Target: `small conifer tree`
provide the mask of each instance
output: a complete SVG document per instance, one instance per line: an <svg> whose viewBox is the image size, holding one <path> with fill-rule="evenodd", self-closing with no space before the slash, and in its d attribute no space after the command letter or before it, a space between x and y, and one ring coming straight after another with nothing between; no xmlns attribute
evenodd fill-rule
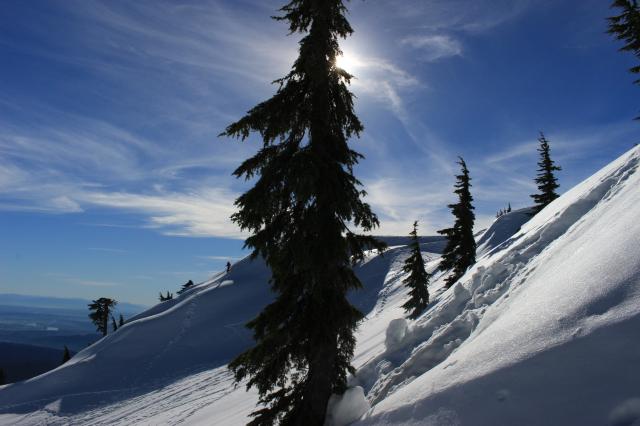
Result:
<svg viewBox="0 0 640 426"><path fill-rule="evenodd" d="M254 186L235 201L239 211L231 217L242 228L253 233L244 244L253 250L253 256L263 256L272 273L271 284L276 299L247 325L254 332L255 346L237 357L229 365L237 381L248 378L247 386L257 388L263 408L255 411L253 425L277 424L319 426L324 424L327 404L331 394L344 392L355 345L354 331L362 315L347 299L347 292L362 287L352 268L352 263L363 259L365 249L382 249L383 245L373 238L357 235L350 226L368 231L378 225L378 219L361 199L364 194L352 171L362 156L349 148L348 140L364 130L353 109L353 96L347 86L353 76L336 65L336 57L341 54L338 40L352 34L343 0L291 0L281 9L282 15L276 19L288 22L290 33L305 34L299 44L299 55L288 75L277 81L279 88L273 97L257 105L243 118L226 129L224 135L246 139L253 131L262 137L262 149L233 172L236 176L254 180Z"/></svg>
<svg viewBox="0 0 640 426"><path fill-rule="evenodd" d="M1 367L0 369L0 385L2 385L6 384L7 381L5 373L3 369Z"/></svg>
<svg viewBox="0 0 640 426"><path fill-rule="evenodd" d="M458 163L461 167L461 174L456 176L457 181L454 187L454 192L458 197L458 203L448 205L452 212L455 219L453 227L437 231L447 237L447 244L443 253L439 267L442 270L451 270L451 272L445 281L446 287L451 287L466 271L469 267L475 263L476 245L475 239L473 233L473 228L475 219L474 208L472 204L473 198L470 192L471 180L467 166L462 157L459 157Z"/></svg>
<svg viewBox="0 0 640 426"><path fill-rule="evenodd" d="M188 290L195 285L193 281L191 280L189 280L189 281L182 285L181 289L178 292L177 290L177 294L181 294Z"/></svg>
<svg viewBox="0 0 640 426"><path fill-rule="evenodd" d="M112 322L112 331L117 331L118 327L117 323L115 319L112 314L111 318Z"/></svg>
<svg viewBox="0 0 640 426"><path fill-rule="evenodd" d="M115 300L103 297L96 300L94 300L89 305L90 312L89 317L96 326L98 332L101 332L106 337L108 330L108 322L112 309L118 303Z"/></svg>
<svg viewBox="0 0 640 426"><path fill-rule="evenodd" d="M540 193L531 195L535 202L534 210L534 214L536 214L553 201L560 196L554 191L560 187L554 174L555 171L560 171L561 167L557 166L551 158L549 142L541 131L539 140L540 144L538 151L540 154L540 159L538 163L538 174L535 180Z"/></svg>
<svg viewBox="0 0 640 426"><path fill-rule="evenodd" d="M168 291L167 292L166 296L165 294L164 296L161 291L159 294L159 298L160 302L162 302L173 299L173 294ZM178 291L178 294L180 294L180 291Z"/></svg>
<svg viewBox="0 0 640 426"><path fill-rule="evenodd" d="M125 322L124 318L122 314L119 315L119 320L118 327L124 326Z"/></svg>
<svg viewBox="0 0 640 426"><path fill-rule="evenodd" d="M61 364L63 364L70 360L71 358L70 352L67 346L65 344L64 349L63 356Z"/></svg>
<svg viewBox="0 0 640 426"><path fill-rule="evenodd" d="M410 234L411 238L411 242L410 246L411 252L410 256L404 262L403 272L410 274L402 281L406 286L410 288L410 298L403 306L405 312L410 313L409 318L414 319L418 317L427 307L429 302L429 296L428 287L430 276L426 271L417 233L418 221L413 223L413 230Z"/></svg>

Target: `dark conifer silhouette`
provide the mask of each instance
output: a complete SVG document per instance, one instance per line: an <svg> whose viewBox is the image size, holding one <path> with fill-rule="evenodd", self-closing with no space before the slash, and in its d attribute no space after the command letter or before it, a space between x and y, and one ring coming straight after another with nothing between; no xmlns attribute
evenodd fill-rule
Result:
<svg viewBox="0 0 640 426"><path fill-rule="evenodd" d="M193 281L191 280L190 279L187 283L183 284L180 290L176 292L178 293L176 294L181 294L183 293L195 285Z"/></svg>
<svg viewBox="0 0 640 426"><path fill-rule="evenodd" d="M112 314L111 318L112 322L112 331L117 331L118 327L117 323L115 319Z"/></svg>
<svg viewBox="0 0 640 426"><path fill-rule="evenodd" d="M637 0L614 0L612 7L620 9L620 14L612 17L608 18L609 24L609 33L625 43L619 50L632 52L640 60L640 7ZM635 74L640 74L640 64L631 68L630 71ZM636 79L635 83L640 85L640 79ZM640 120L640 117L635 118Z"/></svg>
<svg viewBox="0 0 640 426"><path fill-rule="evenodd" d="M173 299L173 294L168 291L167 292L166 296L161 293L159 293L159 300L162 302Z"/></svg>
<svg viewBox="0 0 640 426"><path fill-rule="evenodd" d="M119 317L118 327L124 326L125 322L124 318L122 314L120 314Z"/></svg>
<svg viewBox="0 0 640 426"><path fill-rule="evenodd" d="M539 140L540 144L538 151L540 154L540 159L538 163L538 174L535 180L540 193L531 195L535 203L533 214L536 214L549 204L559 196L555 191L559 186L553 171L560 171L561 167L557 166L551 158L549 142L541 131Z"/></svg>
<svg viewBox="0 0 640 426"><path fill-rule="evenodd" d="M448 205L452 212L455 218L454 226L437 232L446 236L448 241L439 266L440 270L452 270L445 282L446 286L451 287L465 272L469 267L475 263L476 244L473 232L473 228L475 219L474 208L472 204L473 199L470 192L471 180L467 166L461 156L458 163L461 167L461 174L456 176L457 180L454 191L458 196L458 203Z"/></svg>
<svg viewBox="0 0 640 426"><path fill-rule="evenodd" d="M507 208L503 209L500 209L496 214L496 218L498 218L503 216L506 214L511 212L512 210L510 203L509 202Z"/></svg>
<svg viewBox="0 0 640 426"><path fill-rule="evenodd" d="M384 247L373 238L356 235L348 226L352 226L368 231L378 225L378 219L361 199L364 194L352 170L362 156L348 147L348 138L359 135L363 128L353 109L353 96L346 87L353 76L336 66L336 58L340 53L338 41L353 32L345 16L346 10L342 0L293 0L281 9L282 16L275 18L288 22L290 32L304 34L299 46L299 55L288 75L277 81L279 88L272 98L257 105L243 118L226 129L224 135L245 139L253 132L259 133L263 141L262 149L234 172L235 176L255 180L255 186L236 200L239 211L231 217L241 228L253 232L244 245L253 249L253 256L263 256L272 272L271 286L277 298L247 325L254 333L256 346L237 357L229 365L238 381L249 377L247 387L257 387L263 408L255 411L253 424L323 425L330 394L344 392L355 343L354 330L362 315L346 298L347 291L362 287L350 264L363 258L365 249Z"/></svg>
<svg viewBox="0 0 640 426"><path fill-rule="evenodd" d="M61 364L63 364L67 362L67 361L71 359L71 355L69 350L67 346L65 344L64 349L63 356Z"/></svg>
<svg viewBox="0 0 640 426"><path fill-rule="evenodd" d="M410 274L402 281L406 286L410 288L410 298L403 306L405 312L410 313L409 318L414 319L418 317L427 307L429 302L429 296L428 287L430 276L426 271L421 252L420 245L417 233L418 222L416 221L413 226L413 230L410 234L412 240L410 245L411 249L411 255L404 261L403 271Z"/></svg>
<svg viewBox="0 0 640 426"><path fill-rule="evenodd" d="M97 331L101 332L106 337L108 330L108 321L111 314L111 310L118 302L112 299L103 297L93 301L89 306L90 313L89 316L92 321L97 327Z"/></svg>
<svg viewBox="0 0 640 426"><path fill-rule="evenodd" d="M0 370L0 385L2 385L6 384L7 379L4 371L1 367Z"/></svg>

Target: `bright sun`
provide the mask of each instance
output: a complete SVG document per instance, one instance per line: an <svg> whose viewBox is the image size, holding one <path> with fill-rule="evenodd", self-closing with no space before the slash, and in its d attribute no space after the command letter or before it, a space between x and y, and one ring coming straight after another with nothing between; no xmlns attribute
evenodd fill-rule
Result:
<svg viewBox="0 0 640 426"><path fill-rule="evenodd" d="M350 73L354 72L355 68L357 68L359 62L354 55L347 52L343 52L343 55L337 56L336 61L336 66L345 70Z"/></svg>

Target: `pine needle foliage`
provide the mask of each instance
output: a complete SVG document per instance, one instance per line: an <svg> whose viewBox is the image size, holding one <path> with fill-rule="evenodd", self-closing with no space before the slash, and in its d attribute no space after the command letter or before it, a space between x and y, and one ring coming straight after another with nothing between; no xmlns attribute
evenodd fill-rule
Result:
<svg viewBox="0 0 640 426"><path fill-rule="evenodd" d="M101 332L106 337L108 330L108 322L111 315L111 310L118 303L115 300L103 297L96 300L94 300L89 305L90 312L89 317L96 326L98 332Z"/></svg>
<svg viewBox="0 0 640 426"><path fill-rule="evenodd" d="M560 171L561 167L557 166L551 158L549 142L541 131L539 139L540 145L538 149L540 156L537 170L538 174L535 180L540 193L531 195L535 203L534 210L534 214L536 214L553 201L560 196L555 191L560 187L554 173L556 171Z"/></svg>
<svg viewBox="0 0 640 426"><path fill-rule="evenodd" d="M469 267L475 263L476 245L473 230L475 219L474 208L472 204L473 198L470 192L471 180L467 166L462 157L459 157L458 163L461 168L461 174L456 176L456 183L454 186L454 192L458 197L458 203L447 205L451 210L455 220L453 227L439 230L438 233L447 237L447 244L443 253L439 267L442 270L452 270L445 281L446 287L451 287L466 271Z"/></svg>
<svg viewBox="0 0 640 426"><path fill-rule="evenodd" d="M279 86L276 94L249 111L246 116L229 126L222 135L246 139L254 132L260 135L263 145L256 155L243 162L233 174L237 177L255 181L255 185L236 200L237 212L231 217L241 228L253 234L244 242L254 256L262 256L272 271L270 284L276 299L247 325L253 332L256 345L233 360L229 366L238 382L248 377L247 387L257 387L262 408L255 410L251 424L323 425L327 403L332 393L342 393L346 387L347 374L354 371L350 364L355 345L354 331L362 315L346 298L347 292L360 288L361 284L352 269L353 263L363 259L365 250L371 248L382 250L385 246L373 238L356 234L349 226L368 231L378 226L378 219L362 198L365 194L352 169L363 156L348 147L348 139L361 133L363 126L354 112L353 96L347 87L353 75L336 66L336 57L340 54L339 39L348 37L353 31L345 16L347 10L342 0L292 0L281 9L281 15L274 18L288 23L290 34L303 33L299 46L299 55L288 74L275 82Z"/></svg>
<svg viewBox="0 0 640 426"><path fill-rule="evenodd" d="M612 35L625 44L619 50L631 52L640 60L640 6L636 0L615 0L612 5L613 8L617 8L621 10L619 15L608 18L609 24L608 33ZM631 68L630 71L635 74L640 74L640 65ZM636 79L634 84L640 84L640 79ZM640 117L635 118L640 120Z"/></svg>
<svg viewBox="0 0 640 426"><path fill-rule="evenodd" d="M402 281L406 286L410 288L410 299L402 306L409 315L409 318L415 319L422 314L429 304L429 297L428 286L431 275L427 273L421 251L417 233L418 223L416 220L413 225L413 231L409 234L411 237L411 255L404 261L403 272L410 274Z"/></svg>

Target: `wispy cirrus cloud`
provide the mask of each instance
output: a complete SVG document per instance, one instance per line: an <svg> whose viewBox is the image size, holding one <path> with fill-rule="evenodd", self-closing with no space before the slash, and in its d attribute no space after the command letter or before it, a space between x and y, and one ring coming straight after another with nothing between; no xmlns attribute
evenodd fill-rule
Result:
<svg viewBox="0 0 640 426"><path fill-rule="evenodd" d="M400 45L410 47L419 51L419 58L426 61L430 62L449 57L462 56L463 50L461 42L448 35L415 35L404 38L400 41Z"/></svg>
<svg viewBox="0 0 640 426"><path fill-rule="evenodd" d="M159 229L166 235L199 237L210 236L233 238L242 238L243 234L236 225L231 222L230 217L235 212L234 201L237 195L227 190L218 188L211 188L179 193L163 192L153 194L119 193L100 193L96 192L80 194L84 201L93 205L139 213L146 217L146 226Z"/></svg>

